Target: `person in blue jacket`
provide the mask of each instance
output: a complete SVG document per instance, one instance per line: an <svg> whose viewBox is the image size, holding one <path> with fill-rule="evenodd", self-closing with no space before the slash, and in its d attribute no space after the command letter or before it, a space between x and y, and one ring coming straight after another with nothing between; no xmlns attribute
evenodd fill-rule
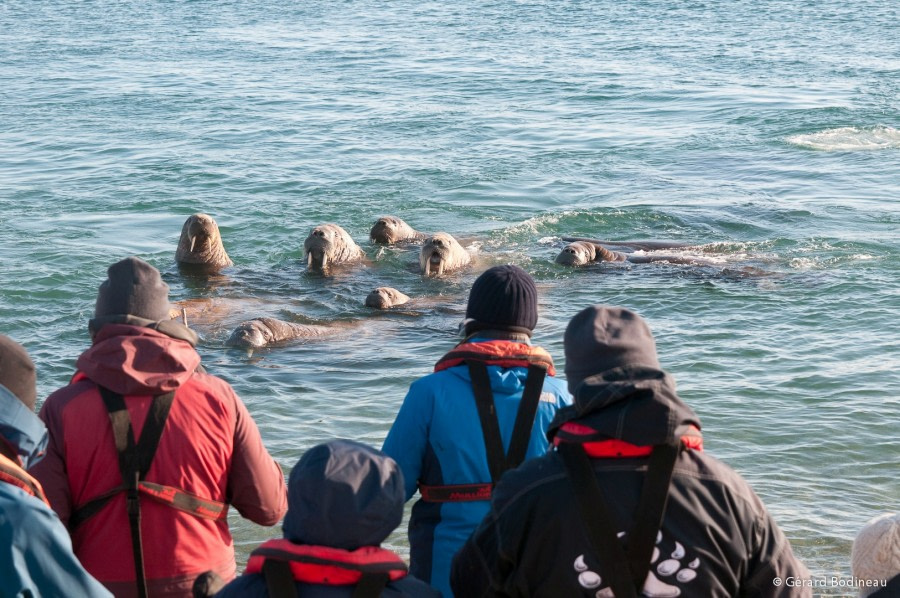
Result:
<svg viewBox="0 0 900 598"><path fill-rule="evenodd" d="M488 511L492 489L504 471L517 467L523 460L545 454L549 445L544 432L557 411L572 401L564 383L556 379L552 358L544 349L531 345L530 338L538 319L537 289L531 277L518 266L506 265L492 267L477 278L470 292L463 327L464 340L438 361L434 372L412 383L381 450L395 459L403 470L407 501L418 491L422 497L414 504L409 523L410 573L439 589L447 597L452 596L449 581L452 558Z"/></svg>
<svg viewBox="0 0 900 598"><path fill-rule="evenodd" d="M65 596L108 597L112 596L101 584L86 572L74 555L69 534L56 514L47 503L39 482L26 472L26 468L40 459L48 442L47 430L34 411L36 399L36 376L34 364L23 347L8 337L0 334L0 596Z"/></svg>
<svg viewBox="0 0 900 598"><path fill-rule="evenodd" d="M288 510L283 523L284 538L268 540L250 554L246 572L222 588L215 578L201 577L194 583L193 596L210 596L217 589L216 598L244 597L295 596L306 598L351 598L380 596L384 598L438 598L439 592L409 574L406 563L397 554L379 546L401 522L405 500L402 472L391 458L364 444L349 440L335 440L309 448L291 472L288 484Z"/></svg>

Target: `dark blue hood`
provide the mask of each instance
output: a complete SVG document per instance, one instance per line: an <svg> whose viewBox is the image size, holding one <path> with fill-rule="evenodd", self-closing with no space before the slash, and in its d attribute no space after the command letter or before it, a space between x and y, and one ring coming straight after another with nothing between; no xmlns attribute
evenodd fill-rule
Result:
<svg viewBox="0 0 900 598"><path fill-rule="evenodd" d="M352 550L365 546L378 546L401 523L405 498L403 475L395 461L383 453L364 444L348 440L336 440L310 448L291 471L288 484L288 510L283 523L284 538L299 544L316 545Z"/></svg>

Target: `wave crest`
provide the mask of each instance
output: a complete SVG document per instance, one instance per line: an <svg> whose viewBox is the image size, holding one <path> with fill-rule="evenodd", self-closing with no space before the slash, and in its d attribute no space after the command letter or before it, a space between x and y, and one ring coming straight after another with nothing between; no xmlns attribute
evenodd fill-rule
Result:
<svg viewBox="0 0 900 598"><path fill-rule="evenodd" d="M795 145L812 149L827 151L855 151L900 148L900 130L885 126L878 126L869 128L843 127L825 130L815 133L796 135L786 138L787 142Z"/></svg>

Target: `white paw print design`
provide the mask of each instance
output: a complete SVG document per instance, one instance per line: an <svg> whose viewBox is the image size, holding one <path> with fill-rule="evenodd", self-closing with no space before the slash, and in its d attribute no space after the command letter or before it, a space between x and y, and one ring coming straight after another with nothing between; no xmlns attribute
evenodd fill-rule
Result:
<svg viewBox="0 0 900 598"><path fill-rule="evenodd" d="M682 562L686 553L684 548L679 542L675 541L675 550L670 554L670 558L660 561L661 552L658 546L662 540L662 533L659 531L651 560L651 566L641 594L648 598L675 598L681 595L681 590L678 586L662 581L659 577L670 578L674 575L673 579L667 580L676 583L688 583L696 578L700 561L697 557L683 567ZM578 575L579 586L589 590L597 589L594 598L615 598L610 587L600 588L603 583L600 575L589 569L582 554L575 559L573 567ZM618 537L623 537L626 532L619 532Z"/></svg>

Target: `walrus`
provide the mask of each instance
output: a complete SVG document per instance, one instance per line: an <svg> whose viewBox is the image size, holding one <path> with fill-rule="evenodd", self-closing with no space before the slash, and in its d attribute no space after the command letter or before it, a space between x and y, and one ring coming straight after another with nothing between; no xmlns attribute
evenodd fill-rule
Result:
<svg viewBox="0 0 900 598"><path fill-rule="evenodd" d="M243 322L235 329L226 341L227 346L250 348L260 348L272 344L299 338L314 338L333 333L335 329L329 326L301 324L270 318L263 317Z"/></svg>
<svg viewBox="0 0 900 598"><path fill-rule="evenodd" d="M213 271L233 265L232 261L226 253L216 221L209 215L202 213L197 213L190 216L184 223L175 256L176 261L180 266L197 267Z"/></svg>
<svg viewBox="0 0 900 598"><path fill-rule="evenodd" d="M704 263L704 261L697 258L671 255L635 255L609 249L595 241L583 240L576 240L565 246L555 259L556 263L569 266L579 266L594 262L613 262L648 263L662 261L681 264ZM616 246L650 250L693 246L691 244L654 242L609 242ZM564 240L572 239L564 237Z"/></svg>
<svg viewBox="0 0 900 598"><path fill-rule="evenodd" d="M324 272L328 266L356 262L362 260L364 253L343 228L336 224L329 223L314 227L304 242L304 250L306 254L308 269L313 271Z"/></svg>
<svg viewBox="0 0 900 598"><path fill-rule="evenodd" d="M420 251L419 261L422 273L426 276L441 276L445 273L461 268L469 264L471 258L469 254L458 242L453 236L445 232L438 232L426 239Z"/></svg>
<svg viewBox="0 0 900 598"><path fill-rule="evenodd" d="M365 306L380 309L386 309L391 307L406 304L411 298L393 287L379 287L370 292L365 300Z"/></svg>
<svg viewBox="0 0 900 598"><path fill-rule="evenodd" d="M393 216L382 216L376 222L370 230L370 240L376 243L389 245L399 243L411 243L424 241L427 235L414 229L400 218Z"/></svg>

